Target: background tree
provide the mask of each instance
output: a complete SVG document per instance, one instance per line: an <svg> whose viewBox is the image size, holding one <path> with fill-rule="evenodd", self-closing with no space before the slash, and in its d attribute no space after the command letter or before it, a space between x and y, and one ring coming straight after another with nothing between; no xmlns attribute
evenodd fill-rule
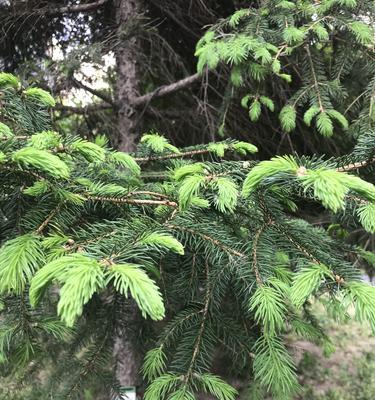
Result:
<svg viewBox="0 0 375 400"><path fill-rule="evenodd" d="M320 4L309 2L268 1L260 2L162 2L110 1L62 3L16 2L3 4L2 20L4 28L1 54L6 70L15 70L25 78L41 81L57 96L76 86L93 94L98 101L84 108L72 107L58 104L53 126L66 133L73 131L93 139L98 131L109 133L112 145L124 150L133 151L142 131L153 129L163 132L176 145L214 141L222 136L249 140L259 148L261 159L287 152L310 155L342 156L352 151L354 144L359 143L349 157L312 164L313 170L335 166L341 171L350 164L349 171L363 166L364 177L369 177L374 154L373 113L374 39L371 27L374 17L374 6L372 1L325 1ZM341 195L355 184L344 183L334 174L328 178L337 181L342 193L330 193L334 198L326 198L328 173L323 172L309 177L307 161L300 161L297 174L308 188L314 187L315 196L334 212L343 207ZM118 71L108 70L109 89L101 92L76 77L82 61L96 62L99 70L103 63L102 56L112 51L115 56ZM353 231L345 241L371 250L371 237L359 228L352 211L343 217L335 216L329 232L340 240L340 231ZM327 228L333 218L319 207L307 207L303 202L297 215L320 223L323 213ZM59 62L48 60L47 52L54 43L62 48L65 58ZM371 203L363 203L359 216L365 221L367 230L371 231ZM292 164L268 164L266 175L283 169L287 174L296 167ZM199 167L185 186L196 184L193 193L202 186ZM250 180L250 187L261 181L262 169L254 169L259 175ZM220 157L228 144L210 147ZM135 326L139 317L135 316L123 326ZM195 47L207 24L214 24L208 31ZM315 279L324 276L324 270L317 270ZM124 351L137 359L138 352ZM197 73L194 52L199 57ZM267 259L263 265L270 265L275 261ZM41 124L39 129L33 127L30 133L43 129ZM272 234L263 235L263 229L260 236L268 239ZM165 148L159 144L151 150Z"/></svg>

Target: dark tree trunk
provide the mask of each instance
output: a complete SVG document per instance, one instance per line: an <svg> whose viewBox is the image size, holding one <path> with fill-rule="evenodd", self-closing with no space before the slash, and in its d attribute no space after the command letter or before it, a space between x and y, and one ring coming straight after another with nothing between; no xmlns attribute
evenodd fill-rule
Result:
<svg viewBox="0 0 375 400"><path fill-rule="evenodd" d="M135 150L139 135L136 125L138 120L137 112L131 105L131 101L138 96L139 82L138 70L139 66L138 57L140 48L138 34L137 36L143 4L142 0L115 0L116 16L118 27L118 44L116 52L117 73L118 130L112 144L119 150L130 152ZM140 340L142 325L142 319L137 306L132 300L122 300L118 308L121 315L116 327L116 335L114 345L114 355L116 379L121 386L138 386L142 383L139 371L143 357L143 353L140 344Z"/></svg>
<svg viewBox="0 0 375 400"><path fill-rule="evenodd" d="M139 92L139 54L140 50L139 35L139 31L140 17L143 10L143 0L116 0L116 18L118 26L118 44L116 52L117 72L117 89L118 117L118 130L113 144L120 150L130 152L134 151L138 140L139 134L136 124L138 120L136 111L131 105L132 100L138 96Z"/></svg>

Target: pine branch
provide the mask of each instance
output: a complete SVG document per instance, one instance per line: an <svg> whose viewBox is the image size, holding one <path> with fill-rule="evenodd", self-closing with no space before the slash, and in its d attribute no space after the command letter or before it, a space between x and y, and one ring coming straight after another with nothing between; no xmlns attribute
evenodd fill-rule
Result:
<svg viewBox="0 0 375 400"><path fill-rule="evenodd" d="M44 180L44 177L38 174L28 170L18 169L3 165L0 165L0 168L12 172L22 173L28 175L29 175L39 180Z"/></svg>
<svg viewBox="0 0 375 400"><path fill-rule="evenodd" d="M309 259L315 264L319 265L323 264L325 264L320 261L310 252L291 236L288 231L278 224L276 224L276 229L278 229L293 245L296 248ZM337 274L333 271L332 272L334 273L336 281L340 283L344 283L345 281L343 277Z"/></svg>
<svg viewBox="0 0 375 400"><path fill-rule="evenodd" d="M207 319L211 297L211 288L209 280L209 268L207 260L205 267L206 277L206 286L205 299L203 311L202 318L197 337L195 343L193 352L188 370L184 380L185 380L185 385L187 385L188 381L191 377L193 372L194 365L199 352L203 336Z"/></svg>
<svg viewBox="0 0 375 400"><path fill-rule="evenodd" d="M197 73L170 84L161 86L150 93L134 98L131 102L134 107L148 104L152 99L163 97L178 91L187 87L199 79L200 75ZM82 114L86 114L112 108L117 109L119 105L110 98L102 93L85 85L74 78L76 85L86 90L105 101L106 104L96 104L83 107L66 106L59 104L56 105L56 109L71 113ZM141 161L147 161L146 159Z"/></svg>
<svg viewBox="0 0 375 400"><path fill-rule="evenodd" d="M262 278L261 278L258 266L258 257L257 248L259 241L260 237L265 229L268 227L269 223L267 222L262 225L256 232L254 236L253 242L252 261L252 265L255 277L258 285L260 286L264 283L263 282Z"/></svg>
<svg viewBox="0 0 375 400"><path fill-rule="evenodd" d="M65 202L61 203L53 210L52 210L48 216L37 229L36 232L37 234L41 234L51 221L54 217L61 209L64 203Z"/></svg>
<svg viewBox="0 0 375 400"><path fill-rule="evenodd" d="M319 84L317 78L313 62L310 50L308 45L306 45L305 48L307 53L310 66L314 81L314 85L316 93L318 99L319 107L321 112L324 112L324 108L323 105L319 88Z"/></svg>
<svg viewBox="0 0 375 400"><path fill-rule="evenodd" d="M94 366L96 362L100 357L107 343L109 335L110 332L107 330L102 341L100 345L92 355L85 365L76 378L74 383L70 388L68 392L65 397L66 399L70 399L74 398L74 392L79 388L82 378L85 378L91 371L91 367Z"/></svg>
<svg viewBox="0 0 375 400"><path fill-rule="evenodd" d="M236 250L231 248L220 242L220 241L200 232L193 229L168 223L166 226L167 227L178 231L187 232L200 237L203 239L212 243L220 249L228 254L240 257L245 257L247 256L243 253L239 252Z"/></svg>

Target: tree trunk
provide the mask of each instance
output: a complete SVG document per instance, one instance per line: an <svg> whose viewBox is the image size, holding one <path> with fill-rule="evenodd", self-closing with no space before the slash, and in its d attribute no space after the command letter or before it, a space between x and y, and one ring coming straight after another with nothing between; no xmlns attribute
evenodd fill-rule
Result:
<svg viewBox="0 0 375 400"><path fill-rule="evenodd" d="M139 92L139 59L140 47L138 31L143 4L143 0L116 0L116 19L118 26L118 45L116 51L117 73L117 91L118 117L118 129L113 145L120 150L130 152L135 150L139 135L136 125L138 121L136 110L131 105L132 100L138 96Z"/></svg>
<svg viewBox="0 0 375 400"><path fill-rule="evenodd" d="M118 299L119 305L118 309L119 321L116 325L114 345L114 352L115 372L116 378L120 386L134 386L138 388L142 385L142 380L139 371L142 363L143 353L140 340L142 332L142 318L137 306L133 300L122 299Z"/></svg>
<svg viewBox="0 0 375 400"><path fill-rule="evenodd" d="M131 105L131 100L138 96L139 80L138 71L139 39L137 35L142 9L142 0L115 0L116 16L118 27L118 45L116 51L117 75L118 132L113 139L113 145L120 150L130 152L135 150L139 134L136 126L138 119L136 111ZM142 319L138 308L133 300L120 300L119 311L121 316L116 327L114 346L114 355L116 379L121 386L139 386L141 382L139 371L143 358L143 354L140 344L139 346L142 326Z"/></svg>

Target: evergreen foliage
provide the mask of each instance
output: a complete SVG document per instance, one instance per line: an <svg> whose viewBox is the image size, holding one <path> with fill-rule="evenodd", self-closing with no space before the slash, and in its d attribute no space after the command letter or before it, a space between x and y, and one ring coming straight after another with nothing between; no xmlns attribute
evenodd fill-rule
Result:
<svg viewBox="0 0 375 400"><path fill-rule="evenodd" d="M303 1L265 0L237 11L229 17L214 24L198 42L195 55L199 58L197 70L202 73L206 68L214 69L224 66L230 67L232 90L242 97L241 106L248 109L251 122L262 121L269 125L275 120L270 113L278 113L281 130L287 133L298 131L309 133L304 124L326 138L335 134L347 137L346 131L356 137L374 125L373 101L374 77L374 2L366 0L340 1L325 0L320 2ZM360 75L361 82L355 79Z"/></svg>
<svg viewBox="0 0 375 400"><path fill-rule="evenodd" d="M349 114L340 108L340 100L348 98L347 78L354 70L363 72L364 79L373 83L373 31L361 16L375 14L372 1L327 0L320 3L272 0L241 10L209 29L197 45L198 70L217 68L220 62L230 66L233 86L240 90L249 86L258 91L242 96L241 106L248 108L251 122L260 121L263 113L278 112L282 129L287 133L295 131L302 121L325 138L348 131L358 140L352 153L338 159L294 155L276 156L260 163L251 159L258 149L251 143L232 140L179 149L155 131L143 135L136 154L120 153L108 147L105 139L98 137L95 142L53 131L49 111L56 104L50 93L36 87L23 87L18 77L0 72L0 173L0 293L2 297L0 348L3 374L28 373L36 366L48 365L48 380L34 392L41 398L80 399L85 388L116 391L111 362L115 327L122 322L121 299L131 297L139 309L150 333L142 373L148 384L145 400L194 400L202 391L219 400L234 400L238 392L214 371L218 349L240 377L252 383L261 399L269 393L276 399L290 398L298 389L296 370L284 335L291 332L329 348L333 347L308 307L312 297L323 302L328 312L343 315L354 305L356 319L375 325L375 288L362 282L349 254L364 257L363 250L310 223L303 212L310 207L324 208L331 218L367 234L375 234L375 188L368 177L374 160L375 138L372 88L366 88ZM270 96L266 82L271 78L280 80L285 87L286 99L281 108ZM343 43L332 60L333 40L339 37ZM304 75L298 78L291 65L303 65Z"/></svg>
<svg viewBox="0 0 375 400"><path fill-rule="evenodd" d="M136 155L117 152L107 147L103 139L95 143L52 131L48 117L49 97L34 88L32 97L23 95L30 90L19 87L17 78L6 75L4 80L13 84L4 87L6 98L1 114L0 210L1 214L0 291L2 298L0 348L4 372L11 373L16 366L29 373L35 358L48 365L48 382L37 391L45 398L79 398L85 388L116 388L111 371L111 354L115 329L121 329L121 298L132 297L153 333L142 371L149 384L145 394L145 400L175 399L193 400L199 392L206 392L219 400L235 400L237 391L213 373L217 348L224 353L242 377L254 381L260 396L270 393L277 399L288 398L298 390L295 367L283 337L290 331L326 346L329 342L308 308L311 297L341 303L342 313L354 305L356 319L375 325L375 288L360 281L359 274L346 255L363 251L344 243L299 217L298 212L314 201L339 218L349 213L353 223L374 234L375 186L351 172L370 167L367 154L373 154L373 134L368 131L345 161L292 155L259 162L239 159L257 151L253 144L231 140L193 148L177 149L158 133L144 135ZM29 104L39 107L36 114L22 114ZM295 43L303 39L288 29L287 37ZM19 119L11 118L9 108L24 116ZM236 27L245 13L230 20ZM96 386L90 379L93 375L103 378ZM269 98L258 101L271 110ZM161 327L152 323L163 319L168 322ZM48 357L49 348L54 348L52 357ZM244 58L238 54L232 62Z"/></svg>

